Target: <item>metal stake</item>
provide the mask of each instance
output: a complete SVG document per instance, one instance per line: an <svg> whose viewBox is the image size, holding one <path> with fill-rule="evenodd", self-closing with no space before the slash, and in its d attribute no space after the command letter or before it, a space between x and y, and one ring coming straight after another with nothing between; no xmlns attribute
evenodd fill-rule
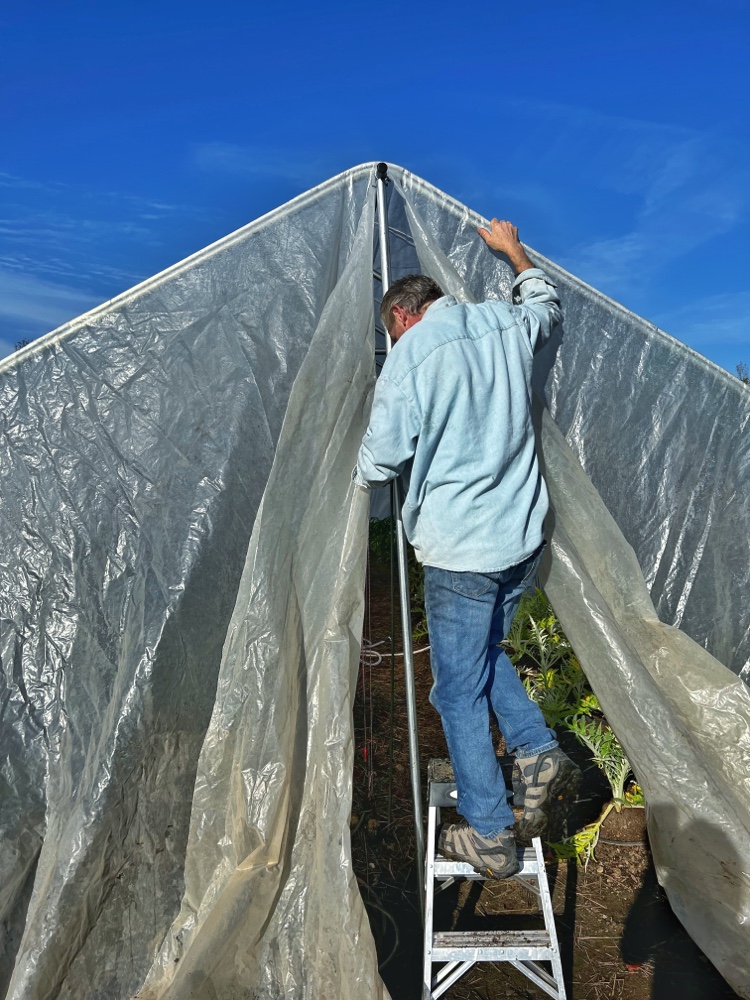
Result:
<svg viewBox="0 0 750 1000"><path fill-rule="evenodd" d="M411 782L413 800L420 911L424 920L424 855L425 849L423 823L416 702L415 677L413 655L407 548L401 512L401 501L398 485L395 480L391 485L391 501L394 514L397 548L406 696ZM381 267L381 277L383 296L390 286L388 244L388 225L385 186L388 166L382 162L377 165L377 198ZM393 345L386 329L386 353L390 352Z"/></svg>

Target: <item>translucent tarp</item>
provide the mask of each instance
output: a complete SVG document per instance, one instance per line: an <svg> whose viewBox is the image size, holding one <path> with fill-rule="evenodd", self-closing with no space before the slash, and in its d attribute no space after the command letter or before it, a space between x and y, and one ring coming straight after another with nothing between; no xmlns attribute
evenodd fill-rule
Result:
<svg viewBox="0 0 750 1000"><path fill-rule="evenodd" d="M277 997L288 988L297 996L377 995L380 987L369 928L349 862L352 694L361 616L367 512L349 479L366 421L363 407L372 374L372 171L365 167L329 183L31 347L6 365L0 377L4 435L0 444L2 475L0 918L4 928L0 995L27 1000L131 997L154 965L148 995Z"/></svg>
<svg viewBox="0 0 750 1000"><path fill-rule="evenodd" d="M373 170L367 165L348 172L29 348L0 370L3 419L0 620L0 918L6 933L0 965L0 993L15 1000L165 998L377 997L381 994L372 939L351 868L348 827L351 786L351 711L361 620L368 503L349 478L366 420L373 370L372 294ZM741 681L682 633L657 621L631 543L663 616L738 669L747 661L747 549L747 451L741 435L749 404L728 376L548 263L559 283L566 306L565 337L540 356L539 383L569 444L548 416L540 417L541 447L554 506L547 590L646 791L656 863L678 914L734 987L750 997L745 934L749 891L740 859L748 856L748 693ZM393 276L422 267L459 295L509 295L511 272L474 235L475 216L425 183L395 168L390 209Z"/></svg>

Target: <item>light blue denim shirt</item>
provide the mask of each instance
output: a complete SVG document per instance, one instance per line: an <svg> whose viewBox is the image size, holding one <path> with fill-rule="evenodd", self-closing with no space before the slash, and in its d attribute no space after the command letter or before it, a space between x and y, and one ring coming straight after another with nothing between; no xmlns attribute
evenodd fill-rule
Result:
<svg viewBox="0 0 750 1000"><path fill-rule="evenodd" d="M421 563L453 571L499 572L523 561L539 547L548 503L547 490L540 472L531 419L531 377L534 352L549 336L562 317L556 289L543 270L534 268L521 272L513 286L513 304L491 300L476 304L458 303L453 296L445 296L430 305L419 322L403 334L386 359L376 385L369 425L359 452L353 481L366 488L379 487L403 473L406 494L403 506L404 529Z"/></svg>

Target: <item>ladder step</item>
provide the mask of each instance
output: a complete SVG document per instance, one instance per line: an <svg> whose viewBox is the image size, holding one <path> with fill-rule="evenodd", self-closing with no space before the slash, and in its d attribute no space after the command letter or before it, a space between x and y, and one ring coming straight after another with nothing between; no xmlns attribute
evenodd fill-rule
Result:
<svg viewBox="0 0 750 1000"><path fill-rule="evenodd" d="M553 953L549 933L545 930L515 930L513 931L491 931L435 932L432 938L432 962L447 961L550 961Z"/></svg>
<svg viewBox="0 0 750 1000"><path fill-rule="evenodd" d="M438 879L456 877L479 879L485 877L476 873L470 864L463 862L448 861L436 854L434 864L434 877ZM521 864L521 870L517 873L519 877L535 876L539 875L539 866L534 850L530 848L521 855L519 851L519 860Z"/></svg>

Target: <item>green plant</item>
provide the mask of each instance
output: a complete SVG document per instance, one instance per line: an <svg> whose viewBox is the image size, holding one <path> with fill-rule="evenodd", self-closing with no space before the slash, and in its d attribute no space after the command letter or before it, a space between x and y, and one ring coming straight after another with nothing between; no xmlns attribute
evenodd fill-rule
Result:
<svg viewBox="0 0 750 1000"><path fill-rule="evenodd" d="M544 670L528 671L522 679L529 695L539 706L547 722L552 728L567 727L569 718L573 715L587 716L600 710L598 701L591 689L577 659L571 654L555 667Z"/></svg>
<svg viewBox="0 0 750 1000"><path fill-rule="evenodd" d="M625 791L625 801L629 806L636 807L644 806L645 800L642 788L637 782L632 781L629 786Z"/></svg>
<svg viewBox="0 0 750 1000"><path fill-rule="evenodd" d="M381 561L386 561L390 558L391 546L391 541L393 533L393 519L389 517L382 519L371 518L369 522L369 545L372 556Z"/></svg>
<svg viewBox="0 0 750 1000"><path fill-rule="evenodd" d="M512 662L518 667L529 695L540 707L548 724L556 729L567 728L590 750L595 763L605 775L612 791L612 799L605 804L599 817L563 841L551 845L559 859L575 859L585 866L594 855L603 822L611 811L643 804L642 789L634 782L625 790L631 768L622 746L602 715L599 703L545 594L540 589L524 595L503 646Z"/></svg>
<svg viewBox="0 0 750 1000"><path fill-rule="evenodd" d="M594 822L586 825L569 837L560 842L550 844L557 858L561 860L576 860L578 864L586 868L590 860L595 857L595 849L598 843L602 824L615 804L611 802L606 804L599 818Z"/></svg>
<svg viewBox="0 0 750 1000"><path fill-rule="evenodd" d="M588 715L599 710L599 704L545 594L539 589L524 594L506 639L502 644L512 662L518 667L529 695L540 707L549 725L555 727L566 724L566 719L573 715Z"/></svg>
<svg viewBox="0 0 750 1000"><path fill-rule="evenodd" d="M567 727L592 753L594 762L606 776L611 788L614 806L618 813L625 803L625 786L626 780L631 771L631 766L617 737L606 723L581 716L577 716L567 722Z"/></svg>
<svg viewBox="0 0 750 1000"><path fill-rule="evenodd" d="M508 634L502 644L513 664L517 664L527 657L544 672L571 653L571 647L543 591L538 589L525 593L522 598Z"/></svg>
<svg viewBox="0 0 750 1000"><path fill-rule="evenodd" d="M595 857L595 850L599 840L601 828L609 813L614 809L619 812L624 808L644 805L643 790L634 781L626 791L625 785L632 768L617 737L605 721L599 721L579 715L567 721L567 727L592 753L594 762L606 776L612 791L612 800L606 803L597 819L561 842L550 844L557 857L564 860L575 858L585 868L590 860Z"/></svg>

